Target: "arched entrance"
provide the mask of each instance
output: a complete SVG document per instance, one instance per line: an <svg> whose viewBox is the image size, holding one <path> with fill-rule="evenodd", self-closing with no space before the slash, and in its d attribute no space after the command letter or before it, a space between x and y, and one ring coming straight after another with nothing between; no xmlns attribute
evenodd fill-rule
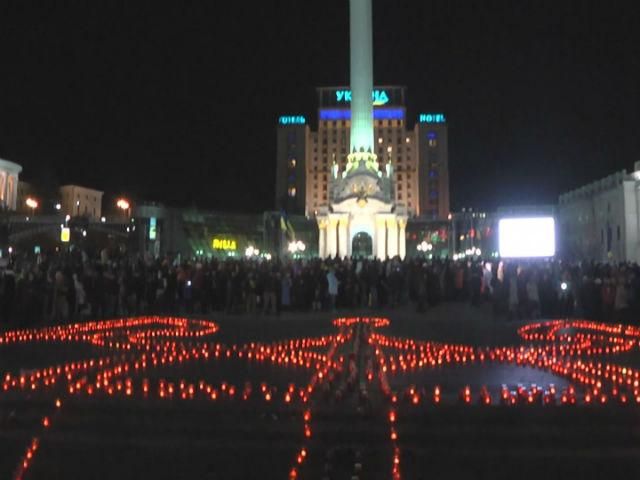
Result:
<svg viewBox="0 0 640 480"><path fill-rule="evenodd" d="M353 257L368 257L372 256L372 237L367 233L361 231L354 235L352 242L352 247L351 251Z"/></svg>

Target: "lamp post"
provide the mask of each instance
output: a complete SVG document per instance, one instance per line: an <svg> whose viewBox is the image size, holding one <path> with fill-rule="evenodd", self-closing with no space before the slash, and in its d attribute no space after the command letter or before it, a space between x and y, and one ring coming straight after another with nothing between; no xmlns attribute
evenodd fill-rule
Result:
<svg viewBox="0 0 640 480"><path fill-rule="evenodd" d="M116 207L120 208L126 215L128 219L130 215L130 205L129 201L124 198L119 198L116 203Z"/></svg>
<svg viewBox="0 0 640 480"><path fill-rule="evenodd" d="M290 242L288 246L288 251L295 257L297 253L298 254L302 255L302 253L306 250L306 246L303 241L297 240L299 241L294 241Z"/></svg>

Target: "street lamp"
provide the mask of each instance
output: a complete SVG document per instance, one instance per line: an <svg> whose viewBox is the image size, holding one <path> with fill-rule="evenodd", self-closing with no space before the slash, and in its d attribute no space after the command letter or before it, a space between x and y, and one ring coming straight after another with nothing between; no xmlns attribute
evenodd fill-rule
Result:
<svg viewBox="0 0 640 480"><path fill-rule="evenodd" d="M293 241L289 243L288 248L288 249L291 254L295 254L299 252L303 252L306 250L306 246L302 241L298 240L299 241Z"/></svg>
<svg viewBox="0 0 640 480"><path fill-rule="evenodd" d="M418 247L416 247L418 251L427 252L432 251L433 247L433 245L432 244L425 241L422 241L421 243L416 246Z"/></svg>
<svg viewBox="0 0 640 480"><path fill-rule="evenodd" d="M129 201L124 198L119 198L116 203L116 206L122 210L127 216L128 218L130 210L130 205Z"/></svg>
<svg viewBox="0 0 640 480"><path fill-rule="evenodd" d="M28 197L25 202L26 206L32 209L32 216L34 215L36 207L37 209L39 205L39 204L37 200L31 197Z"/></svg>

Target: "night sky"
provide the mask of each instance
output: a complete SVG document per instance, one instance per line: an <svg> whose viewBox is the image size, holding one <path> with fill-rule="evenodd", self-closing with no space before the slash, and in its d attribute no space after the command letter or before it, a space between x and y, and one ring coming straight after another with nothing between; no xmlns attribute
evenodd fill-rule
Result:
<svg viewBox="0 0 640 480"><path fill-rule="evenodd" d="M1 2L0 7L0 156L24 165L22 179L40 185L75 183L167 204L256 213L274 207L276 124L280 114L304 114L315 127L316 86L348 84L348 2L303 0L175 2L164 8L160 2L93 2ZM408 88L408 118L411 126L419 111L443 111L448 117L452 207L493 208L500 205L554 203L560 193L623 168L631 170L640 153L640 10L630 1L491 0L481 1L420 0L410 1L374 0L374 83L402 85Z"/></svg>

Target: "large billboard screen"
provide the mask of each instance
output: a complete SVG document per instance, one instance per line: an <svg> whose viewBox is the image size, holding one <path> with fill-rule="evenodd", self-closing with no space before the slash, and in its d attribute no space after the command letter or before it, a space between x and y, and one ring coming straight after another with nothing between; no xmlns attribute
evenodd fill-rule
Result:
<svg viewBox="0 0 640 480"><path fill-rule="evenodd" d="M527 218L504 218L499 220L499 252L501 257L512 258L551 257L555 255L555 223L553 217L531 217Z"/></svg>

